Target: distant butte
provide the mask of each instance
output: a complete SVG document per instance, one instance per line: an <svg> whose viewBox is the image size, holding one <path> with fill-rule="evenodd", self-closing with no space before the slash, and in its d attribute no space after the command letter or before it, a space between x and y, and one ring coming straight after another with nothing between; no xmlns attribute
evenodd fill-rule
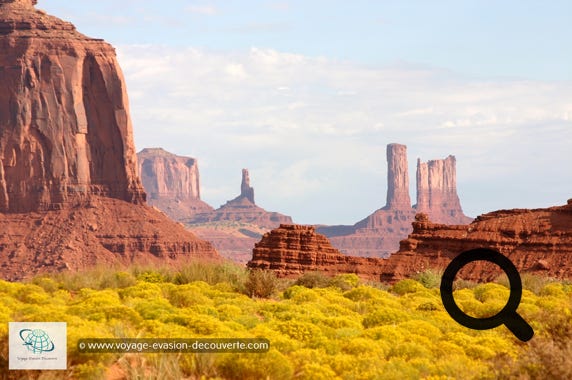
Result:
<svg viewBox="0 0 572 380"><path fill-rule="evenodd" d="M423 163L418 159L417 178L417 205L412 206L409 194L409 181L407 151L407 146L399 144L389 144L387 148L388 182L386 205L366 218L351 226L318 226L317 231L327 236L335 247L345 254L354 256L371 257L385 257L398 249L400 241L405 238L412 230L411 224L414 220L415 214L420 210L427 213L434 219L442 223L455 224L468 224L473 219L463 215L456 187L456 162L454 156L450 156L443 160L432 160L427 163Z"/></svg>
<svg viewBox="0 0 572 380"><path fill-rule="evenodd" d="M176 155L168 152L161 148L145 148L137 154L141 180L147 194L147 202L152 206L156 207L175 220L185 223L195 214L214 211L212 207L200 199L200 179L198 161L194 158Z"/></svg>
<svg viewBox="0 0 572 380"><path fill-rule="evenodd" d="M219 208L211 212L199 213L189 220L190 224L203 223L210 223L215 222L228 221L252 224L260 227L272 229L278 226L282 223L292 223L291 217L275 212L269 212L254 204L254 188L250 186L250 175L247 169L242 170L241 192L239 196L227 202Z"/></svg>
<svg viewBox="0 0 572 380"><path fill-rule="evenodd" d="M0 0L0 137L0 277L15 280L43 272L84 269L95 264L166 263L177 265L195 258L220 259L211 244L201 240L144 203L146 196L139 178L125 82L113 47L102 40L87 37L77 31L73 25L34 8L35 0Z"/></svg>

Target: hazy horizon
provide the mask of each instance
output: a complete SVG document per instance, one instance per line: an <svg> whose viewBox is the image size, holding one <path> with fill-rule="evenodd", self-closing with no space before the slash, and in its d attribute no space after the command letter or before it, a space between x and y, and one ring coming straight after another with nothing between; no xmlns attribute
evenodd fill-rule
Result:
<svg viewBox="0 0 572 380"><path fill-rule="evenodd" d="M532 208L563 204L572 196L572 52L564 46L572 36L571 3L564 1L542 2L490 1L393 2L289 1L175 1L160 3L130 0L71 3L61 0L40 0L37 7L74 23L81 33L108 41L115 46L127 83L137 151L147 147L161 147L173 153L199 159L202 199L216 208L239 193L241 168L249 168L258 206L289 215L298 223L353 224L386 204L386 144L397 142L408 146L411 200L415 204L415 167L418 156L424 161L456 155L458 191L465 214L474 217L485 212L507 208Z"/></svg>

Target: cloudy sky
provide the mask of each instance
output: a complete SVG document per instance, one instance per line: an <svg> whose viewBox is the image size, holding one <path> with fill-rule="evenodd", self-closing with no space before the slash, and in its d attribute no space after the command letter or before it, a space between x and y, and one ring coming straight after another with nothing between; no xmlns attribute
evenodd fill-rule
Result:
<svg viewBox="0 0 572 380"><path fill-rule="evenodd" d="M493 0L387 0L381 1L295 0L214 0L196 1L100 0L96 1L40 0L38 7L74 23L84 34L105 39L115 46L127 80L137 149L159 146L177 154L195 157L199 160L203 199L216 208L239 193L241 168L249 168L259 206L290 215L299 223L353 224L384 205L386 194L386 144L396 142L408 145L411 194L415 199L415 164L418 157L424 160L456 155L458 188L465 213L471 216L502 208L528 208L564 204L572 195L572 33L571 1Z"/></svg>

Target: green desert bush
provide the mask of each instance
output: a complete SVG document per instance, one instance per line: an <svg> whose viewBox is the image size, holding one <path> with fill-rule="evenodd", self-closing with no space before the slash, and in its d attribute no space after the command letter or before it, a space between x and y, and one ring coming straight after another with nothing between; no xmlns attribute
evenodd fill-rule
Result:
<svg viewBox="0 0 572 380"><path fill-rule="evenodd" d="M250 297L267 298L271 296L277 289L278 285L278 280L274 272L267 270L254 269L249 271L248 278L246 281L245 286L246 294Z"/></svg>

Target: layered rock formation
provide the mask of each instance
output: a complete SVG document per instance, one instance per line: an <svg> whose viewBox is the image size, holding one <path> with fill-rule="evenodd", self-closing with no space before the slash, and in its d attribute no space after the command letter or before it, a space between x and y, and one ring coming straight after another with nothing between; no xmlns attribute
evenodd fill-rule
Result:
<svg viewBox="0 0 572 380"><path fill-rule="evenodd" d="M385 257L398 249L400 241L406 237L412 230L411 224L419 207L420 207L438 221L457 224L468 223L472 220L463 214L456 188L456 172L455 159L452 155L443 160L435 160L424 163L418 162L417 178L418 200L418 205L412 207L409 194L409 177L408 172L407 149L405 145L397 144L388 144L387 149L388 177L387 201L385 206L352 226L318 226L318 232L325 234L331 241L333 245L346 255L368 257Z"/></svg>
<svg viewBox="0 0 572 380"><path fill-rule="evenodd" d="M567 205L542 209L525 209L501 210L479 216L470 225L445 225L431 222L426 214L416 214L412 234L400 243L400 250L386 259L352 257L341 254L329 244L327 239L310 227L282 225L277 229L267 233L255 247L252 260L248 263L249 267L275 270L279 276L294 276L305 272L318 270L327 273L356 273L365 278L392 283L429 269L442 270L461 252L476 248L489 248L499 251L512 261L520 273L532 273L564 279L572 279L572 198ZM476 260L459 272L458 277L473 281L491 281L503 273L495 264Z"/></svg>
<svg viewBox="0 0 572 380"><path fill-rule="evenodd" d="M144 202L144 191L138 178L127 96L122 74L118 66L114 49L102 40L89 38L77 32L72 24L47 15L34 8L35 1L17 0L11 1L1 0L0 8L0 131L0 212L23 212L63 208L68 203L91 194L101 195L137 203Z"/></svg>
<svg viewBox="0 0 572 380"><path fill-rule="evenodd" d="M211 212L195 214L188 222L194 224L201 223L224 222L235 222L251 224L269 229L274 228L282 223L292 223L291 217L275 212L269 212L257 206L254 202L254 190L250 185L250 177L247 169L242 170L241 192L239 196L229 201L224 205L217 209Z"/></svg>
<svg viewBox="0 0 572 380"><path fill-rule="evenodd" d="M568 200L568 205L543 209L525 209L501 210L479 216L470 225L447 225L431 222L426 214L418 214L413 225L413 231L406 240L401 242L399 251L388 259L382 277L383 281L393 281L430 268L444 269L455 256L466 250L482 247L495 249L507 256L515 265L520 272L534 272L553 277L564 278L572 278L572 200ZM463 273L463 277L470 280L491 280L502 272L492 264L477 262L471 268Z"/></svg>
<svg viewBox="0 0 572 380"><path fill-rule="evenodd" d="M145 194L138 175L126 89L113 47L101 40L89 38L76 31L73 25L35 9L33 0L0 0L0 161L0 213L1 234L0 243L0 276L11 279L32 275L38 271L81 268L99 261L125 263L139 260L172 261L182 262L194 257L218 257L211 245L198 239L144 204Z"/></svg>
<svg viewBox="0 0 572 380"><path fill-rule="evenodd" d="M146 148L137 154L141 180L147 194L147 203L165 212L168 216L177 221L186 222L195 214L213 211L212 207L200 199L200 179L197 159L175 155L160 148Z"/></svg>
<svg viewBox="0 0 572 380"><path fill-rule="evenodd" d="M364 279L379 280L384 259L350 257L341 253L331 245L326 237L316 232L314 226L290 225L282 224L277 229L265 234L253 250L252 260L247 263L249 268L269 269L275 271L279 277L297 276L307 271L313 271L317 270L332 275L343 273L355 273Z"/></svg>

